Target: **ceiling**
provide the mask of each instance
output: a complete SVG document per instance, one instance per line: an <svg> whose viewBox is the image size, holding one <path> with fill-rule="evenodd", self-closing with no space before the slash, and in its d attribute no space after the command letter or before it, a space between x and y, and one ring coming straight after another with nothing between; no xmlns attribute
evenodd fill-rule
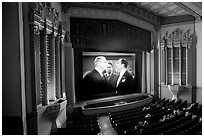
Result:
<svg viewBox="0 0 204 137"><path fill-rule="evenodd" d="M168 21L168 23L173 23L185 21L190 21L195 20L193 21L198 21L202 20L202 2L62 2L62 11L65 12L71 7L82 7L102 9L112 10L116 10L124 12L136 17L144 20L156 26L158 26L167 23L163 21Z"/></svg>
<svg viewBox="0 0 204 137"><path fill-rule="evenodd" d="M149 12L154 13L156 15L163 17L177 16L184 15L192 15L196 17L201 17L202 15L202 2L135 2L131 3L128 3L133 5L144 9L148 11Z"/></svg>

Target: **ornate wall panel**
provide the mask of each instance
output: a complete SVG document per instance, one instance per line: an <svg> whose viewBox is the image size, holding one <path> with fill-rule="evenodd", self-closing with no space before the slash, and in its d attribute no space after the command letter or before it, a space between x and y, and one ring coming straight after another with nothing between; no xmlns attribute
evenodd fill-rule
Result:
<svg viewBox="0 0 204 137"><path fill-rule="evenodd" d="M33 76L33 89L35 89L36 99L36 105L47 105L50 100L54 100L58 98L62 97L60 81L61 77L60 72L61 71L60 62L61 50L62 42L65 36L65 33L62 28L59 18L59 14L53 7L52 9L51 3L47 3L43 2L42 3L38 2L39 3L30 3L30 11L29 15L30 19L30 28L31 60L31 64L33 64L33 68L32 72Z"/></svg>
<svg viewBox="0 0 204 137"><path fill-rule="evenodd" d="M166 33L166 34L162 39L160 44L161 46L161 51L162 69L162 81L164 85L180 85L191 86L192 84L192 57L193 40L195 41L194 36L195 35L190 35L190 31L188 29L185 33L180 29L176 29L170 34Z"/></svg>

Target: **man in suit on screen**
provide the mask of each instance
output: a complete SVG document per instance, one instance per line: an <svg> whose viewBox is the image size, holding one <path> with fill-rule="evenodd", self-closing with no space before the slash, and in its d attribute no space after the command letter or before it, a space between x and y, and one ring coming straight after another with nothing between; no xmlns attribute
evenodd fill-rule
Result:
<svg viewBox="0 0 204 137"><path fill-rule="evenodd" d="M95 68L90 72L83 78L83 90L87 93L85 93L87 96L92 95L94 95L107 92L110 90L110 87L108 83L107 79L104 74L104 72L107 68L107 66L108 62L104 56L99 56L95 58L94 63Z"/></svg>
<svg viewBox="0 0 204 137"><path fill-rule="evenodd" d="M106 73L106 76L108 80L111 90L114 91L116 90L116 86L117 80L119 76L115 74L115 73L113 69L113 64L110 62L108 62Z"/></svg>
<svg viewBox="0 0 204 137"><path fill-rule="evenodd" d="M116 84L116 91L119 93L131 93L133 89L133 78L131 74L129 73L127 69L128 63L126 60L127 59L122 59L122 58L118 60L117 63L117 69L119 73L119 77Z"/></svg>

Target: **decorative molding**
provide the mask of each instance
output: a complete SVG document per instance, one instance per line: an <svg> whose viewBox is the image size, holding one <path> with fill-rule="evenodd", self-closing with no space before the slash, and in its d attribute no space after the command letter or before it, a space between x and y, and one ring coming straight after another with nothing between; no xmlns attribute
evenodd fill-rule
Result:
<svg viewBox="0 0 204 137"><path fill-rule="evenodd" d="M164 17L161 18L161 27L164 25L173 24L180 23L191 22L189 21L194 22L195 20L195 18L193 16L189 15L184 15L182 16L178 16Z"/></svg>
<svg viewBox="0 0 204 137"><path fill-rule="evenodd" d="M29 18L30 24L33 25L34 33L37 35L39 35L39 31L44 29L45 27L46 29L48 34L54 32L54 36L58 36L57 35L59 32L64 41L65 33L65 32L61 22L59 18L59 12L57 12L57 10L53 8L50 2L34 2L29 4L30 9Z"/></svg>
<svg viewBox="0 0 204 137"><path fill-rule="evenodd" d="M170 24L161 25L161 29L169 27L175 27L180 26L192 24L191 25L195 24L194 23L194 21L189 21L187 22L182 22Z"/></svg>
<svg viewBox="0 0 204 137"><path fill-rule="evenodd" d="M182 45L182 47L192 48L191 47L191 46L195 46L196 45L192 43L195 43L197 41L197 37L189 30L191 29L186 30L185 32L182 30L178 28L176 29L169 34L168 30L162 38L161 37L161 47L163 47L162 45L164 45L164 43L168 42L177 41L181 41Z"/></svg>
<svg viewBox="0 0 204 137"><path fill-rule="evenodd" d="M36 25L36 26L33 27L34 31L34 34L39 35L40 33L40 27Z"/></svg>
<svg viewBox="0 0 204 137"><path fill-rule="evenodd" d="M162 68L162 72L164 72L164 75L162 76L164 84L166 85L170 84L171 85L183 85L187 86L192 85L192 55L193 49L196 45L197 39L196 35L194 33L190 32L190 29L189 29L185 31L179 28L177 28L169 34L167 30L165 34L161 39L160 42L161 50Z"/></svg>
<svg viewBox="0 0 204 137"><path fill-rule="evenodd" d="M50 2L35 2L33 3L29 3L29 8L30 12L29 12L30 34L30 44L32 48L31 49L31 59L31 63L35 64L35 67L31 70L33 73L33 87L34 93L33 91L34 100L33 107L35 111L37 104L40 103L44 106L48 105L49 100L55 100L55 91L59 92L60 94L60 90L56 90L54 87L60 83L56 83L56 77L55 73L60 70L55 69L58 68L52 64L56 64L57 60L60 56L60 54L58 57L59 47L64 43L65 33L64 29L61 22L59 18L59 14L52 6ZM40 100L39 102L36 102L35 103L36 98ZM37 77L38 72L40 75Z"/></svg>
<svg viewBox="0 0 204 137"><path fill-rule="evenodd" d="M162 45L164 46L168 46L162 43L171 42L177 43L181 42L183 44L180 46L190 48L189 45L192 46L192 43L190 43L193 39L193 34L190 34L190 29L189 29L185 32L182 30L178 28L176 29L170 34L169 35L168 30L162 38L161 47ZM173 44L176 45L178 44ZM180 45L179 43L178 45Z"/></svg>
<svg viewBox="0 0 204 137"><path fill-rule="evenodd" d="M38 31L44 29L46 24L46 28L49 34L50 33L53 31L53 26L54 28L54 32L56 32L58 27L59 27L60 23L59 18L59 12L58 12L53 8L51 7L51 3L49 2L33 2L35 3L30 3L29 7L30 7L29 19L30 23L34 25L34 30L37 35L38 33Z"/></svg>

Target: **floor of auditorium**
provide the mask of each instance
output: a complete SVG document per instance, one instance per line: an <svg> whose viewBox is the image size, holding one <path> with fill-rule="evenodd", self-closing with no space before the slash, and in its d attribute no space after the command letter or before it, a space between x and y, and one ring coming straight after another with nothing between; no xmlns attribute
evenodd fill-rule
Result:
<svg viewBox="0 0 204 137"><path fill-rule="evenodd" d="M117 135L117 134L113 128L110 122L109 116L101 116L98 121L99 126L101 130L100 134L103 135Z"/></svg>

